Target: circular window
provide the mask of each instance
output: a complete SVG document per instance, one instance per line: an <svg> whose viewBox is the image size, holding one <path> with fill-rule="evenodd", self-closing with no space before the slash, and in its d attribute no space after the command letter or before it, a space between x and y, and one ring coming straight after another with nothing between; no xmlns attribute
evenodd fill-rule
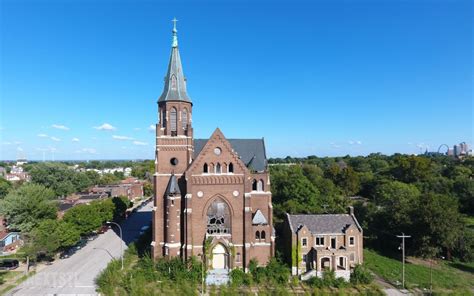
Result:
<svg viewBox="0 0 474 296"><path fill-rule="evenodd" d="M174 157L170 159L170 161L171 165L176 166L178 163L178 159Z"/></svg>
<svg viewBox="0 0 474 296"><path fill-rule="evenodd" d="M203 197L203 192L202 191L198 191L197 194L198 197Z"/></svg>
<svg viewBox="0 0 474 296"><path fill-rule="evenodd" d="M233 190L233 195L234 197L238 197L239 195L239 191L235 190L234 192Z"/></svg>
<svg viewBox="0 0 474 296"><path fill-rule="evenodd" d="M222 151L221 148L217 147L214 149L215 156L216 155L220 155Z"/></svg>

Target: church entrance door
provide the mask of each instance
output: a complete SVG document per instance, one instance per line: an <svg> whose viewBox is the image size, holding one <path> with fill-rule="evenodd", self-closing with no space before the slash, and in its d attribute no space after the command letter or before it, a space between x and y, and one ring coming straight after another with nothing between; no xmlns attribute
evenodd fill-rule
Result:
<svg viewBox="0 0 474 296"><path fill-rule="evenodd" d="M218 244L213 248L212 255L213 253L212 264L213 269L226 269L228 268L227 263L227 259L228 255L225 248L222 244Z"/></svg>

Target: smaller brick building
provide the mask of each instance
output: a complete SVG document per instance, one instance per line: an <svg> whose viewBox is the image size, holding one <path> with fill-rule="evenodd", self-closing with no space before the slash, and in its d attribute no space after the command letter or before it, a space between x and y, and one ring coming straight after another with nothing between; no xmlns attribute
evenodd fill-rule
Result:
<svg viewBox="0 0 474 296"><path fill-rule="evenodd" d="M282 241L284 245L285 258L292 265L292 275L300 275L303 280L313 276L321 276L324 270L334 270L337 277L342 277L349 281L351 270L358 264L363 263L363 231L354 215L353 208L349 206L349 214L295 215L287 214L284 223Z"/></svg>

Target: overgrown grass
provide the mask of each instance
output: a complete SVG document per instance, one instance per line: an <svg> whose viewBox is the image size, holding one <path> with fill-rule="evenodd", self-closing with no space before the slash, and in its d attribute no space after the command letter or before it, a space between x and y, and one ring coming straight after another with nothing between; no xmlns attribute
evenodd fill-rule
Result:
<svg viewBox="0 0 474 296"><path fill-rule="evenodd" d="M441 291L450 290L460 290L469 291L474 288L474 274L461 271L460 268L449 267L449 263L440 262L436 264L433 264L432 275L433 288ZM364 264L373 272L389 282L395 285L401 281L402 277L402 262L398 260L383 256L374 251L365 249L364 252ZM405 282L407 288L424 288L428 289L430 286L430 268L426 266L407 263L405 265Z"/></svg>

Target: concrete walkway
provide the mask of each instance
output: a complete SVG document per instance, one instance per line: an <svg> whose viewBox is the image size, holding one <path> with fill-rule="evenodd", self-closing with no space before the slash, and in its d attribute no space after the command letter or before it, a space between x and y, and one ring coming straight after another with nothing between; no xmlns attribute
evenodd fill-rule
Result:
<svg viewBox="0 0 474 296"><path fill-rule="evenodd" d="M99 273L103 270L112 259L120 257L120 244L125 251L127 244L139 236L140 228L151 223L151 211L153 203L150 203L140 210L133 214L126 220L122 223L123 233L123 241L121 241L115 226L94 240L89 242L86 246L69 258L65 259L56 260L53 264L46 267L15 288L8 292L7 295L97 295L95 283L95 279Z"/></svg>

